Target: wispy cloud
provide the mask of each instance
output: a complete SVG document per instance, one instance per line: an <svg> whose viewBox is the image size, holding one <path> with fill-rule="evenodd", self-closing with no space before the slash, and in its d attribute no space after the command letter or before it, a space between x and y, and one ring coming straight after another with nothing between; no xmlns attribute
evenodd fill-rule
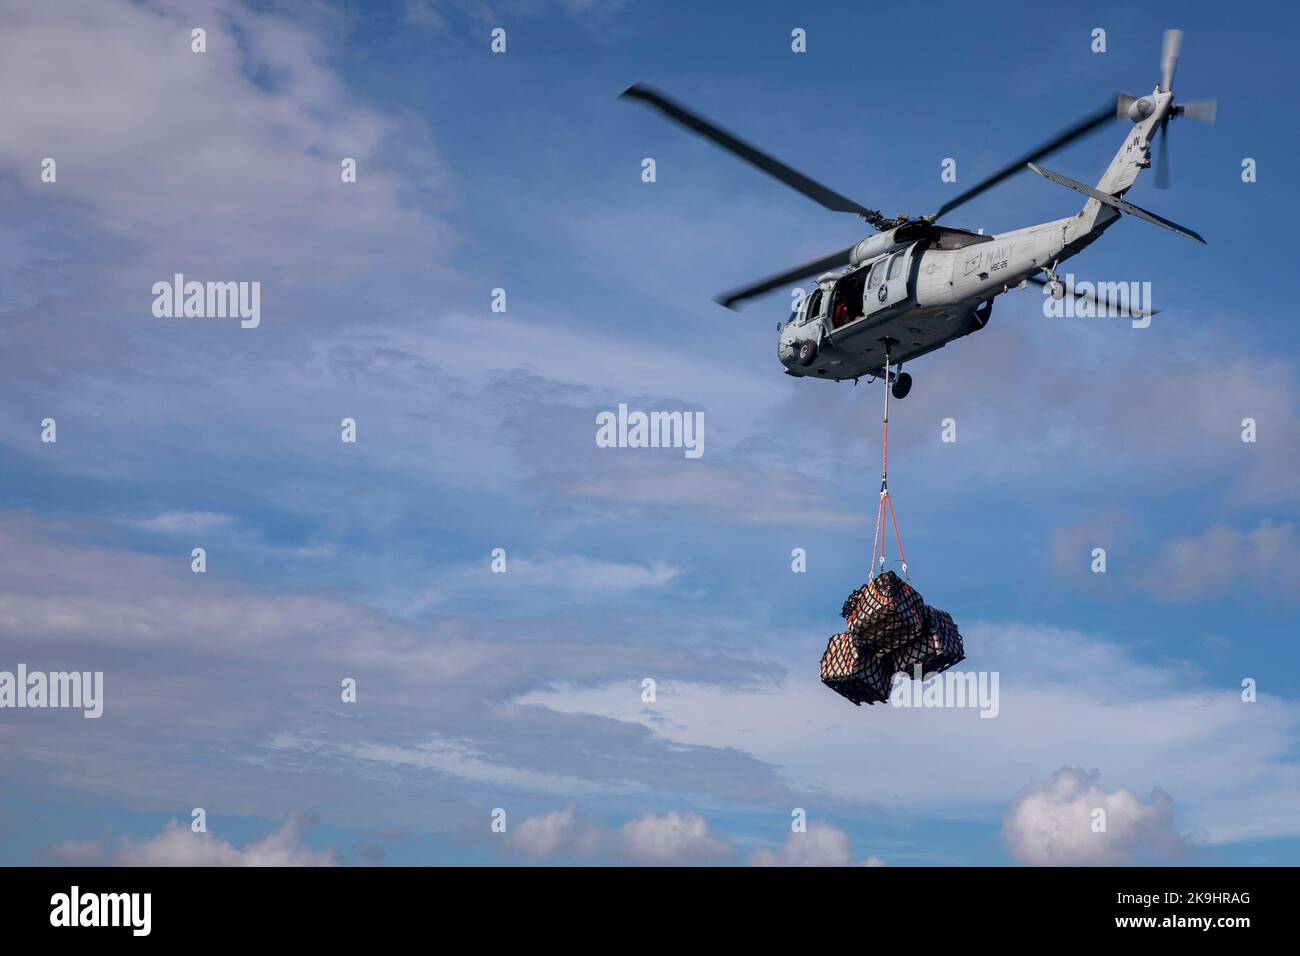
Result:
<svg viewBox="0 0 1300 956"><path fill-rule="evenodd" d="M154 517L135 521L135 526L143 530L170 534L175 533L201 532L229 526L233 520L231 516L212 512L198 511L166 511Z"/></svg>
<svg viewBox="0 0 1300 956"><path fill-rule="evenodd" d="M1139 586L1159 597L1171 600L1222 600L1225 587L1277 602L1294 602L1300 599L1300 537L1294 524L1287 522L1279 523L1265 520L1245 531L1218 523L1196 534L1176 538L1163 544L1153 566L1140 577Z"/></svg>

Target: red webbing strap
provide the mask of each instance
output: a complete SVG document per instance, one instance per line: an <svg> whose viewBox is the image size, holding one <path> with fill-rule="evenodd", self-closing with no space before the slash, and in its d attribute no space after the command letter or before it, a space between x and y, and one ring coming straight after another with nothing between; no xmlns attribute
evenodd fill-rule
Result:
<svg viewBox="0 0 1300 956"><path fill-rule="evenodd" d="M896 541L899 551L901 563L905 578L907 575L907 564L901 541L901 537L899 533L894 510L892 503L892 496L887 494L886 499L889 503L889 511L896 538Z"/></svg>
<svg viewBox="0 0 1300 956"><path fill-rule="evenodd" d="M886 391L884 408L882 454L882 476L880 497L874 535L870 574L874 577L877 572L877 560L883 565L884 561L886 540L884 522L887 510L894 531L904 577L907 578L907 564L897 524L895 512L887 483L889 382L889 357L887 350L885 372L883 380Z"/></svg>

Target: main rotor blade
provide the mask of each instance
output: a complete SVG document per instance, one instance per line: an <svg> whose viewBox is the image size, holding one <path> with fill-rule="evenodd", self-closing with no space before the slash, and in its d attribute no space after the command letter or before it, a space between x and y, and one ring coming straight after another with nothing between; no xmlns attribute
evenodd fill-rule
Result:
<svg viewBox="0 0 1300 956"><path fill-rule="evenodd" d="M622 93L619 97L643 101L689 129L713 142L832 211L857 213L878 229L886 228L891 221L876 210L868 209L804 175L764 152L699 116L650 87L640 84L634 84Z"/></svg>
<svg viewBox="0 0 1300 956"><path fill-rule="evenodd" d="M848 264L854 245L822 258L804 264L782 273L767 278L753 284L724 293L714 300L733 311L738 303L808 276L818 274Z"/></svg>
<svg viewBox="0 0 1300 956"><path fill-rule="evenodd" d="M1067 293L1077 299L1087 299L1108 311L1113 307L1117 310L1121 307L1119 303L1112 303L1109 299L1101 300L1095 294L1078 292L1072 289L1067 288ZM1159 314L1160 310L1152 310L1148 312L1134 312L1126 303L1123 307L1127 317L1147 317ZM1030 276L1028 282L1044 287L1049 284L1049 280L1038 276Z"/></svg>
<svg viewBox="0 0 1300 956"><path fill-rule="evenodd" d="M1183 31L1176 29L1169 29L1164 32L1162 51L1162 91L1167 92L1171 91L1178 60L1180 55Z"/></svg>
<svg viewBox="0 0 1300 956"><path fill-rule="evenodd" d="M1019 158L943 205L930 219L934 221L1023 169L1027 164L1047 156L1116 117L1118 112L1118 100L1084 118L1034 150Z"/></svg>

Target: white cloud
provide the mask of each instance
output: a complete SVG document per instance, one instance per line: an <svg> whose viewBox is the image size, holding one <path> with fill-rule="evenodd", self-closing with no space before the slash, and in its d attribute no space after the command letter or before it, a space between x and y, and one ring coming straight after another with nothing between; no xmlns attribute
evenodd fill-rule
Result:
<svg viewBox="0 0 1300 956"><path fill-rule="evenodd" d="M567 795L644 794L647 788L625 781L595 783L579 776L514 767L497 760L488 759L468 740L450 740L437 737L409 746L368 743L352 745L279 733L270 746L283 751L306 750L337 755L371 765L402 766L436 771L465 781L541 794Z"/></svg>
<svg viewBox="0 0 1300 956"><path fill-rule="evenodd" d="M239 848L207 832L194 833L188 825L173 821L154 837L143 840L124 838L111 850L93 841L65 841L49 849L49 857L58 862L78 865L209 867L313 867L336 866L340 864L333 851L317 851L306 845L302 839L312 823L305 815L294 813L276 830Z"/></svg>
<svg viewBox="0 0 1300 956"><path fill-rule="evenodd" d="M595 30L625 8L629 0L521 0L495 0L491 4L477 0L405 0L402 4L404 21L414 27L440 32L448 31L454 21L466 20L474 24L476 29L484 25L494 26L503 21L513 22L558 13L564 14L574 19L578 25Z"/></svg>
<svg viewBox="0 0 1300 956"><path fill-rule="evenodd" d="M735 853L730 843L712 833L704 817L697 813L680 814L674 810L660 816L646 813L622 825L614 836L614 842L632 862L657 865L690 862L715 862L728 859Z"/></svg>
<svg viewBox="0 0 1300 956"><path fill-rule="evenodd" d="M78 866L95 866L104 865L108 853L102 845L94 841L67 840L55 845L46 852L49 858L57 863Z"/></svg>
<svg viewBox="0 0 1300 956"><path fill-rule="evenodd" d="M8 131L0 145L0 166L21 170L18 180L87 211L96 225L134 243L134 258L174 262L178 271L233 261L264 272L270 263L341 272L393 256L407 259L403 241L433 242L439 235L408 200L413 183L399 174L396 142L422 127L359 105L330 62L343 16L319 4L288 17L231 0L142 4L119 0L73 0L57 5L29 4L8 13L0 41L0 86L31 92L0 100L0 124ZM57 186L40 185L36 165L44 155L59 163ZM340 184L341 158L356 157L360 170L356 184ZM192 53L190 31L197 25L207 30L207 53Z"/></svg>
<svg viewBox="0 0 1300 956"><path fill-rule="evenodd" d="M91 545L105 536L100 522L6 514L0 516L0 660L29 662L35 647L47 667L106 671L105 715L92 733L69 734L66 722L35 719L30 711L0 722L0 746L15 774L144 809L165 811L199 790L211 801L242 802L248 814L275 817L294 807L358 823L457 829L479 818L481 800L511 795L647 799L655 793L709 793L720 799L788 799L788 790L769 768L740 750L668 746L642 727L509 703L530 688L621 681L626 696L641 700L641 677L733 685L777 679L779 667L722 651L696 650L667 638L649 621L628 622L617 630L564 615L488 622L443 616L421 625L398 621L334 596L317 593L274 594L241 586L230 578L192 575L187 554L153 556ZM358 678L360 706L340 704L338 683L344 674ZM180 749L205 756L178 766L165 756ZM260 787L251 795L238 782L255 765Z"/></svg>
<svg viewBox="0 0 1300 956"><path fill-rule="evenodd" d="M209 531L216 528L228 526L234 520L228 515L203 511L166 511L154 517L136 522L136 526L144 530L166 533Z"/></svg>
<svg viewBox="0 0 1300 956"><path fill-rule="evenodd" d="M438 573L432 587L422 588L406 603L409 613L437 607L451 601L468 604L509 594L511 606L521 611L531 602L542 608L552 608L557 599L581 603L605 599L620 600L636 593L663 591L679 579L681 568L661 561L644 563L601 560L578 554L517 557L507 553L505 572L492 571L487 559Z"/></svg>
<svg viewBox="0 0 1300 956"><path fill-rule="evenodd" d="M535 860L562 855L649 865L679 865L695 863L723 863L735 858L735 848L728 839L713 832L702 814L669 811L661 815L644 813L613 830L580 819L573 802L548 814L525 818L512 833L511 844L520 852Z"/></svg>
<svg viewBox="0 0 1300 956"><path fill-rule="evenodd" d="M853 862L849 837L841 830L826 823L810 823L804 832L790 832L784 843L776 852L762 848L752 855L749 862L753 866L832 867L857 866L877 867L886 865L880 857L872 856L857 863Z"/></svg>
<svg viewBox="0 0 1300 956"><path fill-rule="evenodd" d="M527 856L537 859L551 856L574 842L578 829L576 805L570 802L565 807L547 814L525 818L511 833L511 843Z"/></svg>
<svg viewBox="0 0 1300 956"><path fill-rule="evenodd" d="M536 560L526 559L516 560L509 565L509 573L520 576L525 582L546 585L563 585L570 588L621 591L665 587L678 577L681 569L663 562L643 564L595 560L581 555L569 555L551 558L545 557Z"/></svg>
<svg viewBox="0 0 1300 956"><path fill-rule="evenodd" d="M1164 545L1153 568L1142 579L1141 586L1157 596L1172 600L1218 599L1228 581L1236 581L1253 593L1281 601L1300 600L1300 539L1294 524L1262 521L1247 532L1217 524L1196 535L1177 538Z"/></svg>
<svg viewBox="0 0 1300 956"><path fill-rule="evenodd" d="M1300 836L1300 771L1294 752L1300 705L1274 696L1244 704L1238 687L1205 684L1178 661L1161 667L1139 663L1129 647L1076 631L1045 626L962 622L968 658L957 670L990 669L999 672L1000 711L995 719L982 719L976 709L855 708L820 684L815 659L825 643L825 634L786 634L786 642L804 649L783 659L789 673L782 685L718 691L679 682L659 686L655 707L647 708L619 686L528 692L520 701L575 714L596 714L642 724L667 744L738 748L777 768L793 789L819 793L843 806L886 805L909 816L978 819L1000 814L1027 780L1042 779L1064 763L1098 767L1139 787L1161 786L1178 794L1186 827L1212 845L1251 838Z"/></svg>
<svg viewBox="0 0 1300 956"><path fill-rule="evenodd" d="M1019 862L1037 866L1110 866L1127 865L1149 857L1168 859L1185 855L1192 844L1174 829L1173 801L1167 793L1155 788L1146 801L1127 789L1105 790L1098 783L1099 773L1063 767L1044 782L1028 789L1017 798L1004 819L1002 833L1006 853Z"/></svg>

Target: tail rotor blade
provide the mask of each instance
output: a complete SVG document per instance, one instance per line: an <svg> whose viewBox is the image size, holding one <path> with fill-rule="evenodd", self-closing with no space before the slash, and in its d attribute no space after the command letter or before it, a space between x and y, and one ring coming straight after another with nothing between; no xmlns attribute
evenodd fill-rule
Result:
<svg viewBox="0 0 1300 956"><path fill-rule="evenodd" d="M1217 99L1210 99L1190 101L1180 106L1181 115L1211 126L1216 123L1217 115Z"/></svg>
<svg viewBox="0 0 1300 956"><path fill-rule="evenodd" d="M1162 57L1162 90L1166 92L1171 91L1182 44L1183 31L1176 29L1165 30L1163 42Z"/></svg>
<svg viewBox="0 0 1300 956"><path fill-rule="evenodd" d="M1161 124L1158 133L1159 141L1157 145L1157 165L1154 186L1159 189L1169 189L1169 170L1167 120Z"/></svg>

